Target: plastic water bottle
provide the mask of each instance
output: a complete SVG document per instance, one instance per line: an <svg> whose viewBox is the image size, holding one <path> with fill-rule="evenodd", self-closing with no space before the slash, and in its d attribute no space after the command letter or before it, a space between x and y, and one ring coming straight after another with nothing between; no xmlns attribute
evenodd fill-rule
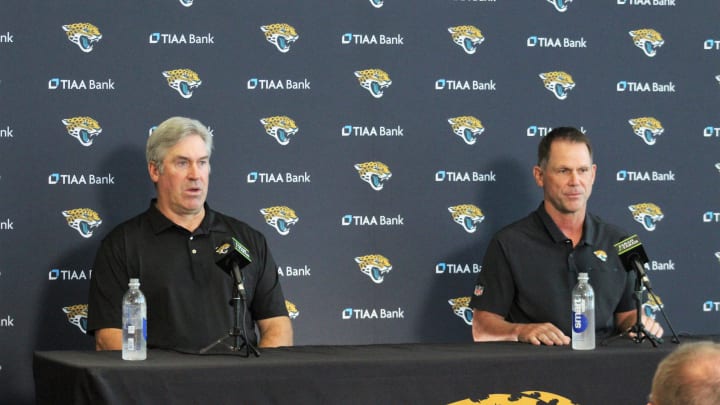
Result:
<svg viewBox="0 0 720 405"><path fill-rule="evenodd" d="M589 278L587 273L578 273L578 284L572 289L572 348L575 350L591 350L595 348L595 313L594 292L589 282Z"/></svg>
<svg viewBox="0 0 720 405"><path fill-rule="evenodd" d="M123 297L122 310L123 317L122 322L122 358L125 360L146 360L146 343L147 337L146 304L145 297L138 287L140 286L139 279L131 278L129 284L129 289Z"/></svg>

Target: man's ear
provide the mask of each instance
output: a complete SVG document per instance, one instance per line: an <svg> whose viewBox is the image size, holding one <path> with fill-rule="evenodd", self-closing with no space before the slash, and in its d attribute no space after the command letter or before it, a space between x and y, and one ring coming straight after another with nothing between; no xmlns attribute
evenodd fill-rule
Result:
<svg viewBox="0 0 720 405"><path fill-rule="evenodd" d="M540 167L536 165L533 169L533 175L537 185L542 188L544 183L543 178L543 171Z"/></svg>
<svg viewBox="0 0 720 405"><path fill-rule="evenodd" d="M153 182L153 183L157 183L160 173L158 167L154 163L150 162L149 164L148 162L148 172L150 177Z"/></svg>

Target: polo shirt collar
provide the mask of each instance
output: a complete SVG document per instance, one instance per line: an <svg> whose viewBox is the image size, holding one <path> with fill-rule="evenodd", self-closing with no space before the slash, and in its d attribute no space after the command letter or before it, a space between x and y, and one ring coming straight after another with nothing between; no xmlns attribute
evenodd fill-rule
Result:
<svg viewBox="0 0 720 405"><path fill-rule="evenodd" d="M178 226L161 213L156 207L157 199L153 198L151 201L148 211L148 216L153 232L156 234L160 233L170 228ZM228 231L226 224L218 219L215 212L211 210L207 202L204 205L205 215L199 227L194 233L197 234L206 234L212 231Z"/></svg>
<svg viewBox="0 0 720 405"><path fill-rule="evenodd" d="M565 241L568 239L558 227L546 211L544 207L544 201L540 203L540 204L536 212L548 232L555 243L560 243ZM592 217L586 210L585 220L583 222L583 235L578 245L586 244L591 246L595 244L595 239L597 234L596 227L597 229L596 223Z"/></svg>

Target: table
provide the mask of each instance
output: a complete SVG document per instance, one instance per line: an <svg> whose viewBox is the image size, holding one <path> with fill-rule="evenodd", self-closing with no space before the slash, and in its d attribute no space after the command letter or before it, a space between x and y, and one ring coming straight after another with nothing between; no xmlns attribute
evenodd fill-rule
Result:
<svg viewBox="0 0 720 405"><path fill-rule="evenodd" d="M391 344L356 346L304 346L263 350L261 356L246 358L233 354L194 355L162 350L150 350L146 361L123 361L119 352L68 351L35 352L33 365L37 404L244 404L422 404L479 403L490 394L519 397L537 391L554 394L580 404L645 404L657 363L678 345L667 342L654 349L648 340L639 344L622 338L590 351L574 351L569 347L537 347L521 343Z"/></svg>

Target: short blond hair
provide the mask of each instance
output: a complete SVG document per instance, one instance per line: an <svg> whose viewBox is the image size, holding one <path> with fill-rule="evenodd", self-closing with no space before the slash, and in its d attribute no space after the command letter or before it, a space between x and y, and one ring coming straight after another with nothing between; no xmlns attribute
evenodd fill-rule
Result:
<svg viewBox="0 0 720 405"><path fill-rule="evenodd" d="M720 403L720 344L709 341L683 344L661 361L658 366L653 379L651 392L649 400L653 405L711 405Z"/></svg>

